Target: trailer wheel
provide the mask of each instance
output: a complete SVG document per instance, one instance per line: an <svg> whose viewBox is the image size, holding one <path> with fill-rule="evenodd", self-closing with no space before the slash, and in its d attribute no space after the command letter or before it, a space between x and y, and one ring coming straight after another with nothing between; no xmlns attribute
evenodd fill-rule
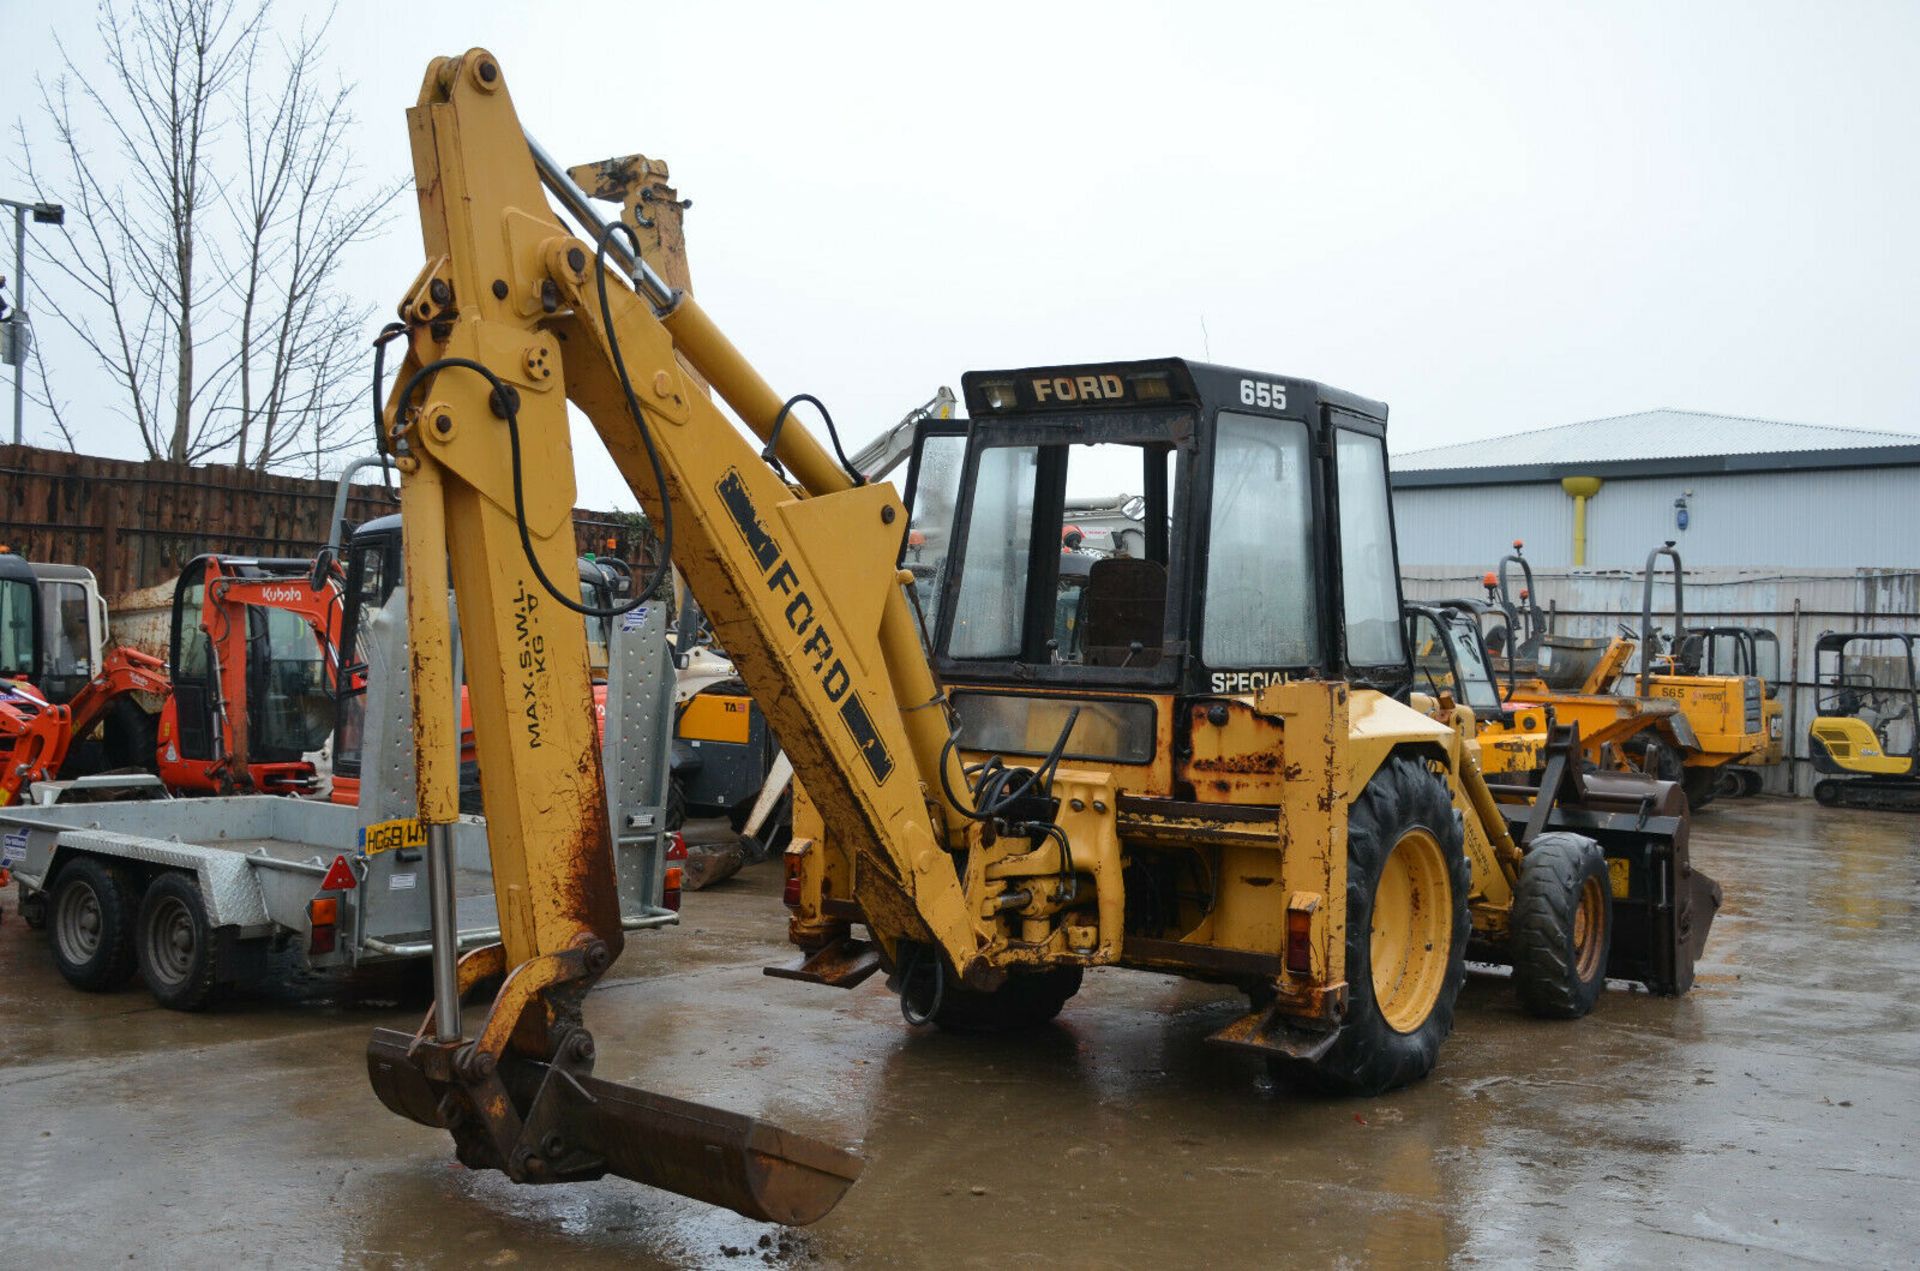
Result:
<svg viewBox="0 0 1920 1271"><path fill-rule="evenodd" d="M150 884L140 910L135 948L141 974L154 998L166 1008L188 1012L203 1010L216 994L217 934L211 929L196 881L182 872L167 872Z"/></svg>
<svg viewBox="0 0 1920 1271"><path fill-rule="evenodd" d="M1554 832L1540 834L1523 859L1512 908L1510 941L1515 983L1521 1004L1528 1013L1544 1018L1573 1019L1590 1013L1604 988L1613 928L1609 874L1604 854L1597 843L1576 833Z"/></svg>
<svg viewBox="0 0 1920 1271"><path fill-rule="evenodd" d="M1352 805L1349 818L1346 935L1347 1014L1332 1043L1311 1060L1274 1059L1275 1076L1302 1075L1315 1085L1337 1093L1373 1095L1419 1080L1430 1072L1451 1029L1455 1003L1465 978L1470 872L1463 845L1464 837L1445 779L1411 756L1397 755L1388 759Z"/></svg>
<svg viewBox="0 0 1920 1271"><path fill-rule="evenodd" d="M87 991L110 992L124 985L134 970L133 934L138 900L137 884L125 870L95 858L81 856L64 865L53 887L50 920L52 953L57 969L73 986Z"/></svg>

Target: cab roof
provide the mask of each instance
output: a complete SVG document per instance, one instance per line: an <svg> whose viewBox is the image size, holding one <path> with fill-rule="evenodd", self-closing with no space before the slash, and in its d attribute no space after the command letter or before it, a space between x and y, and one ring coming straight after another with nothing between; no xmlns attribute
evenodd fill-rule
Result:
<svg viewBox="0 0 1920 1271"><path fill-rule="evenodd" d="M1311 380L1180 358L1068 364L966 372L961 379L969 417L982 418L1029 412L1190 404L1216 406L1242 406L1242 385L1286 386L1287 405L1270 411L1286 417L1308 417L1315 403L1333 406L1377 421L1384 427L1388 411L1386 404Z"/></svg>

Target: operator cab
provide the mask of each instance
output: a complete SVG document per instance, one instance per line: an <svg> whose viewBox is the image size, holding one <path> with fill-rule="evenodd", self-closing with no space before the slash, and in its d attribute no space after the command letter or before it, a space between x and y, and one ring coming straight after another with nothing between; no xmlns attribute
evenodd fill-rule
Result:
<svg viewBox="0 0 1920 1271"><path fill-rule="evenodd" d="M245 603L237 606L247 627L242 635L247 709L247 753L250 764L296 765L304 755L325 745L331 729L334 686L333 654L302 612L269 604ZM173 689L164 711L172 717L166 763L214 764L226 755L221 731L230 711L223 704L223 678L232 670L219 662L231 631L217 631L217 643L203 626L206 589L222 580L285 580L289 598L304 591L313 569L312 561L200 555L187 563L176 584L172 608L167 666Z"/></svg>
<svg viewBox="0 0 1920 1271"><path fill-rule="evenodd" d="M1451 699L1455 703L1469 708L1480 721L1502 720L1507 712L1494 679L1491 664L1475 614L1462 606L1446 603L1434 605L1407 604L1404 609L1413 673L1413 690Z"/></svg>
<svg viewBox="0 0 1920 1271"><path fill-rule="evenodd" d="M1770 699L1777 697L1780 682L1781 664L1779 639L1772 631L1760 627L1713 626L1688 628L1680 654L1681 665L1692 668L1691 673L1708 676L1759 677L1765 685L1765 695Z"/></svg>
<svg viewBox="0 0 1920 1271"><path fill-rule="evenodd" d="M1815 769L1820 772L1899 777L1920 775L1920 686L1916 682L1915 637L1906 633L1832 632L1823 634L1815 644L1816 716L1813 727Z"/></svg>
<svg viewBox="0 0 1920 1271"><path fill-rule="evenodd" d="M1022 750L1004 743L1042 731L1035 704L973 687L1026 688L1048 693L1247 695L1293 679L1343 678L1358 686L1403 695L1413 678L1405 644L1385 453L1386 406L1309 381L1173 359L971 373L962 378L970 419L924 427L908 482L913 516L906 555L937 671L951 687L972 748ZM1098 551L1062 537L1090 499L1113 504L1115 490L1141 491L1127 500L1138 530L1107 536ZM1099 711L1125 739L1108 757L1153 752L1152 711L1108 697Z"/></svg>

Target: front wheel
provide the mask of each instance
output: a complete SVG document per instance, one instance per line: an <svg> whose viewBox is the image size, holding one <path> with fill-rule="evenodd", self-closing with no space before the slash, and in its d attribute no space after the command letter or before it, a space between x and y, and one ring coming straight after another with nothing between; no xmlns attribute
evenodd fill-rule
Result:
<svg viewBox="0 0 1920 1271"><path fill-rule="evenodd" d="M1531 1014L1544 1018L1577 1019L1591 1012L1603 990L1612 937L1611 888L1606 860L1598 843L1573 833L1551 832L1538 835L1523 859L1511 911L1510 938L1515 983L1522 1006Z"/></svg>
<svg viewBox="0 0 1920 1271"><path fill-rule="evenodd" d="M1344 1094L1375 1095L1421 1079L1431 1071L1452 1025L1455 1003L1464 982L1470 878L1461 825L1453 808L1447 779L1411 756L1391 757L1369 782L1349 812L1347 849L1346 947L1347 1013L1333 1042L1313 1060L1275 1060L1277 1075L1299 1073L1321 1088Z"/></svg>
<svg viewBox="0 0 1920 1271"><path fill-rule="evenodd" d="M1071 966L1010 973L998 989L987 991L964 989L953 983L945 973L937 952L923 948L910 955L889 983L900 995L903 1015L914 1025L932 1023L947 1031L973 1033L1011 1032L1038 1027L1053 1020L1082 986L1083 968Z"/></svg>
<svg viewBox="0 0 1920 1271"><path fill-rule="evenodd" d="M80 857L65 865L54 884L50 909L51 946L56 967L68 982L82 990L104 992L122 987L134 970L133 936L139 889L125 870L92 857Z"/></svg>

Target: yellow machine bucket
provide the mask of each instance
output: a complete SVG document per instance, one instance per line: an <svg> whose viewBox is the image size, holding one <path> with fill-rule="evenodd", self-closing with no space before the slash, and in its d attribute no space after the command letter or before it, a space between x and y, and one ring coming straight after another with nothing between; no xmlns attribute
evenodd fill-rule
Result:
<svg viewBox="0 0 1920 1271"><path fill-rule="evenodd" d="M497 1070L456 1059L443 1065L447 1052L404 1031L376 1029L367 1051L370 1082L387 1109L425 1125L452 1131L461 1163L473 1169L497 1168L519 1183L588 1181L611 1174L732 1210L750 1218L789 1225L809 1225L832 1210L864 1166L860 1158L816 1139L786 1131L748 1116L620 1085L588 1074L593 1049L584 1032L576 1033L553 1063L507 1056Z"/></svg>

